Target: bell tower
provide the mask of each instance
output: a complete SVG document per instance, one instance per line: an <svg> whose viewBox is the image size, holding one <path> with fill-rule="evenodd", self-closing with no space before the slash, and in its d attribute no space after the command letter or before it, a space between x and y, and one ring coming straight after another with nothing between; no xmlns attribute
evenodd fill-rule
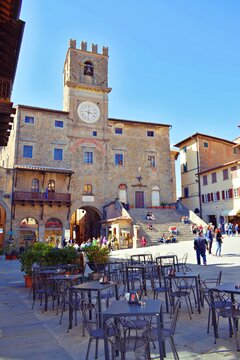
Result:
<svg viewBox="0 0 240 360"><path fill-rule="evenodd" d="M112 90L108 86L108 48L103 46L102 53L98 53L98 46L93 44L90 52L87 48L87 43L82 41L80 49L77 49L76 44L76 40L70 40L68 49L64 65L64 88L63 111L70 111L70 116L78 126L99 130L105 127L107 128L108 116L108 95Z"/></svg>

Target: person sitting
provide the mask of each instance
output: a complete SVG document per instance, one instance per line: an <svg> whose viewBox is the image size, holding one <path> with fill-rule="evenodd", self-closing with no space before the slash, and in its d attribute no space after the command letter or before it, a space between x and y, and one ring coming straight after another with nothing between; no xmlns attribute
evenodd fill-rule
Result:
<svg viewBox="0 0 240 360"><path fill-rule="evenodd" d="M167 237L166 242L167 244L172 243L176 243L176 236L175 238L173 234L171 234Z"/></svg>
<svg viewBox="0 0 240 360"><path fill-rule="evenodd" d="M148 212L146 216L147 221L148 220L150 220L154 221L155 219L155 217L152 212Z"/></svg>
<svg viewBox="0 0 240 360"><path fill-rule="evenodd" d="M171 234L178 235L178 231L176 226L170 226L169 229L169 231Z"/></svg>
<svg viewBox="0 0 240 360"><path fill-rule="evenodd" d="M166 243L166 238L164 233L163 233L161 238L158 239L158 242L162 243Z"/></svg>
<svg viewBox="0 0 240 360"><path fill-rule="evenodd" d="M147 225L149 230L154 230L153 227L153 225L151 224L149 224Z"/></svg>

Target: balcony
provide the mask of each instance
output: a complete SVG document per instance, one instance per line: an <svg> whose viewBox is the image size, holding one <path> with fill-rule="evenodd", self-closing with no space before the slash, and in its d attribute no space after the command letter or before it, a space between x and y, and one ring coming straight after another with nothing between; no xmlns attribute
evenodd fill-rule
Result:
<svg viewBox="0 0 240 360"><path fill-rule="evenodd" d="M20 202L23 206L24 204L29 203L33 205L38 204L43 205L47 204L51 206L55 205L59 206L64 205L70 206L71 202L71 194L67 193L62 193L50 192L46 193L38 192L30 192L17 191L13 192L13 204L15 205Z"/></svg>

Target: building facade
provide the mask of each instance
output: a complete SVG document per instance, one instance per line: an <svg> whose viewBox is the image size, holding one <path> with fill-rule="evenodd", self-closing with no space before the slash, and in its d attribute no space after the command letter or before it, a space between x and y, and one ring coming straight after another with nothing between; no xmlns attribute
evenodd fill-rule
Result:
<svg viewBox="0 0 240 360"><path fill-rule="evenodd" d="M202 209L203 219L206 223L211 222L215 225L231 222L240 224L240 166L239 168L240 160L229 162L202 172L199 175L202 188Z"/></svg>
<svg viewBox="0 0 240 360"><path fill-rule="evenodd" d="M204 190L202 187L201 180L199 177L199 173L218 166L222 166L222 164L231 161L235 161L239 159L240 155L239 149L234 142L219 138L199 133L196 133L191 136L174 145L180 149L181 182L182 194L182 202L186 207L202 217L203 215L202 193Z"/></svg>
<svg viewBox="0 0 240 360"><path fill-rule="evenodd" d="M7 147L2 148L0 160L3 168L13 169L13 183L11 220L19 245L23 245L30 240L43 240L51 242L62 241L64 236L71 237L80 243L89 237L101 235L101 223L105 218L103 208L117 198L124 205L142 208L159 205L163 202L172 204L176 199L175 161L179 152L171 151L169 133L170 125L108 118L108 94L112 91L108 86L108 48L103 47L99 54L97 45L92 45L91 52L87 48L87 44L83 41L80 48L76 48L76 41L71 39L64 66L64 88L63 111L21 105L17 106L12 130Z"/></svg>

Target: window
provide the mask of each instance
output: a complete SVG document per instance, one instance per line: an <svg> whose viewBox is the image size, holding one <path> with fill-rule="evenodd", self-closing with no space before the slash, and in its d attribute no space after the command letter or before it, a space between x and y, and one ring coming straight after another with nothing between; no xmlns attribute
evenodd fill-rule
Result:
<svg viewBox="0 0 240 360"><path fill-rule="evenodd" d="M215 202L219 200L219 192L214 192L213 195L212 200Z"/></svg>
<svg viewBox="0 0 240 360"><path fill-rule="evenodd" d="M31 191L34 192L39 192L39 180L35 178L33 180L32 178L32 182Z"/></svg>
<svg viewBox="0 0 240 360"><path fill-rule="evenodd" d="M208 183L207 175L203 175L203 185L207 185Z"/></svg>
<svg viewBox="0 0 240 360"><path fill-rule="evenodd" d="M223 172L223 180L227 180L229 178L228 175L228 169L224 169Z"/></svg>
<svg viewBox="0 0 240 360"><path fill-rule="evenodd" d="M211 174L212 179L212 183L216 183L217 181L217 176L216 172L215 172Z"/></svg>
<svg viewBox="0 0 240 360"><path fill-rule="evenodd" d="M184 189L184 197L187 198L189 197L189 189L190 188L186 187Z"/></svg>
<svg viewBox="0 0 240 360"><path fill-rule="evenodd" d="M60 149L55 148L54 151L54 160L57 160L62 161L63 159L63 151L64 150Z"/></svg>
<svg viewBox="0 0 240 360"><path fill-rule="evenodd" d="M97 131L93 131L92 135L95 137L97 136Z"/></svg>
<svg viewBox="0 0 240 360"><path fill-rule="evenodd" d="M84 75L93 76L93 66L91 62L87 61L84 63Z"/></svg>
<svg viewBox="0 0 240 360"><path fill-rule="evenodd" d="M156 166L155 156L148 156L148 167L152 167L155 168Z"/></svg>
<svg viewBox="0 0 240 360"><path fill-rule="evenodd" d="M183 172L187 172L188 171L187 167L187 163L184 163L183 166Z"/></svg>
<svg viewBox="0 0 240 360"><path fill-rule="evenodd" d="M226 199L230 199L230 197L229 190L224 190L224 194L225 194L224 198Z"/></svg>
<svg viewBox="0 0 240 360"><path fill-rule="evenodd" d="M147 131L147 136L150 137L154 137L154 131L147 130L149 131Z"/></svg>
<svg viewBox="0 0 240 360"><path fill-rule="evenodd" d="M84 163L87 164L92 164L93 162L93 152L85 151L84 154Z"/></svg>
<svg viewBox="0 0 240 360"><path fill-rule="evenodd" d="M122 134L123 133L123 129L121 128L115 128L115 134Z"/></svg>
<svg viewBox="0 0 240 360"><path fill-rule="evenodd" d="M24 145L23 148L23 157L26 158L32 158L33 152L33 146Z"/></svg>
<svg viewBox="0 0 240 360"><path fill-rule="evenodd" d="M204 194L204 203L208 203L209 202L209 198L208 194Z"/></svg>
<svg viewBox="0 0 240 360"><path fill-rule="evenodd" d="M233 153L236 154L237 154L237 148L233 148Z"/></svg>
<svg viewBox="0 0 240 360"><path fill-rule="evenodd" d="M204 142L203 144L204 148L208 148L208 142Z"/></svg>
<svg viewBox="0 0 240 360"><path fill-rule="evenodd" d="M115 165L117 165L122 166L123 164L123 154L115 154Z"/></svg>
<svg viewBox="0 0 240 360"><path fill-rule="evenodd" d="M55 120L55 127L62 128L63 128L63 121L59 120Z"/></svg>
<svg viewBox="0 0 240 360"><path fill-rule="evenodd" d="M84 194L87 195L92 195L92 186L89 184L85 184L84 187Z"/></svg>
<svg viewBox="0 0 240 360"><path fill-rule="evenodd" d="M237 177L237 166L233 166L232 168L231 166L231 175L232 179L238 178Z"/></svg>
<svg viewBox="0 0 240 360"><path fill-rule="evenodd" d="M25 116L25 123L30 124L34 124L34 117L29 116Z"/></svg>
<svg viewBox="0 0 240 360"><path fill-rule="evenodd" d="M238 198L239 196L239 189L238 188L234 188L233 190L233 194L234 198Z"/></svg>
<svg viewBox="0 0 240 360"><path fill-rule="evenodd" d="M187 146L183 147L183 149L182 149L185 154L187 151L187 147L185 147Z"/></svg>

